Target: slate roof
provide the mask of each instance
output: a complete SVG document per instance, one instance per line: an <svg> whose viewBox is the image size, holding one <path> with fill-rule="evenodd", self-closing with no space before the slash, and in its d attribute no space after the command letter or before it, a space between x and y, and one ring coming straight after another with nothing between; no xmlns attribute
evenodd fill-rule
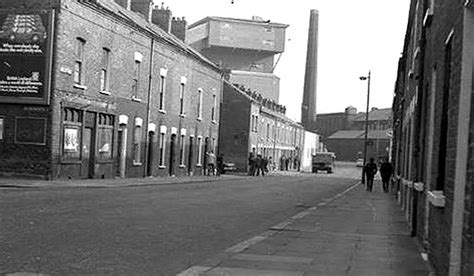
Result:
<svg viewBox="0 0 474 276"><path fill-rule="evenodd" d="M217 71L221 72L222 70L214 63L208 59L203 55L181 40L175 36L165 31L158 26L146 20L145 16L140 13L134 11L128 10L118 4L113 0L97 0L98 5L119 17L125 20L142 28L146 31L153 33L156 37L160 39L164 42L182 51L207 65Z"/></svg>
<svg viewBox="0 0 474 276"><path fill-rule="evenodd" d="M392 118L392 109L390 108L387 108L383 109L379 109L371 111L369 111L369 121L378 121L391 120ZM365 113L359 113L354 120L357 121L365 121Z"/></svg>
<svg viewBox="0 0 474 276"><path fill-rule="evenodd" d="M328 140L331 139L364 139L365 133L365 131L361 130L340 130L342 131L338 131L327 138ZM368 135L368 139L390 139L387 135L387 131L385 130L369 130Z"/></svg>

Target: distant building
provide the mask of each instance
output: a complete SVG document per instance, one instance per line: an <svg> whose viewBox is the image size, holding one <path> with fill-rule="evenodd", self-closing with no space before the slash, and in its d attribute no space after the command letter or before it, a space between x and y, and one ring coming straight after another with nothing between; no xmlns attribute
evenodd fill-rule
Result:
<svg viewBox="0 0 474 276"><path fill-rule="evenodd" d="M340 130L350 130L355 128L353 123L357 116L357 108L350 106L345 109L345 112L320 114L317 114L316 127L316 131L320 134L323 141L328 137L336 132Z"/></svg>
<svg viewBox="0 0 474 276"><path fill-rule="evenodd" d="M202 174L205 163L205 151L218 148L219 103L221 95L223 73L216 65L172 34L158 26L159 12L163 12L163 8L151 9L151 1L135 0L100 0L90 1L68 0L2 0L0 4L0 24L5 32L0 35L0 120L0 174L6 176L34 177L47 179L135 177ZM184 32L185 22L166 18L176 34ZM20 45L24 52L12 51L7 45ZM16 25L31 29L15 29L9 25L12 20L17 20ZM11 79L24 79L25 83L19 83Z"/></svg>
<svg viewBox="0 0 474 276"><path fill-rule="evenodd" d="M293 122L285 116L281 107L277 105L271 106L264 104L262 100L254 96L238 86L230 84L227 80L224 84L223 100L221 111L220 138L219 153L224 155L225 161L234 163L239 171L247 171L249 153L255 154L261 154L263 157L272 158L274 164L278 167L278 163L281 157L290 158L300 158L300 151L303 147L304 137L304 130L302 126Z"/></svg>
<svg viewBox="0 0 474 276"><path fill-rule="evenodd" d="M188 26L186 42L221 67L229 71L229 82L244 85L259 93L264 98L270 99L278 103L279 99L279 78L273 73L275 64L275 55L283 53L285 44L285 31L288 25L264 21L261 18L255 17L251 20L231 18L215 17L207 17Z"/></svg>
<svg viewBox="0 0 474 276"><path fill-rule="evenodd" d="M331 135L324 141L328 151L336 153L337 159L341 161L349 161L354 162L359 157L363 157L361 155L364 149L365 131L363 130L341 130ZM367 158L373 158L378 161L389 156L391 138L385 130L369 130L367 144Z"/></svg>
<svg viewBox="0 0 474 276"><path fill-rule="evenodd" d="M286 107L279 103L279 79L273 72L276 62L275 55L280 54L284 51L285 37L285 30L289 25L265 21L255 16L252 20L216 17L207 17L189 26L186 36L186 42L199 51L226 71L226 81L222 100L219 154L224 154L225 160L236 164L239 170L247 170L248 158L251 153L271 157L276 164L283 158L300 161L304 138L304 130L302 126L285 116Z"/></svg>

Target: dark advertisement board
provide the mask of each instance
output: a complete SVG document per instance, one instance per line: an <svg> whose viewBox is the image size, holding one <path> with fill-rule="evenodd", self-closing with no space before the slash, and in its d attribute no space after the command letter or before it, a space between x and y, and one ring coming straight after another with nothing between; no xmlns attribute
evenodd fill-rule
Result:
<svg viewBox="0 0 474 276"><path fill-rule="evenodd" d="M0 11L0 101L3 102L49 104L49 97L51 69L51 57L53 26L53 11L8 12Z"/></svg>

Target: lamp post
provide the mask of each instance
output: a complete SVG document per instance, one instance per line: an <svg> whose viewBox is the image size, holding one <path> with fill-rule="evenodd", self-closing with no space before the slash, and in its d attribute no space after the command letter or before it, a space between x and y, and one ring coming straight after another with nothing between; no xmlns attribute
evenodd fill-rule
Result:
<svg viewBox="0 0 474 276"><path fill-rule="evenodd" d="M370 89L371 73L369 69L368 76L362 76L361 75L360 80L367 80L367 85L368 83L367 90L367 100L366 113L365 124L364 145L364 152L362 176L361 180L362 184L365 184L365 168L367 156L368 129L369 109Z"/></svg>

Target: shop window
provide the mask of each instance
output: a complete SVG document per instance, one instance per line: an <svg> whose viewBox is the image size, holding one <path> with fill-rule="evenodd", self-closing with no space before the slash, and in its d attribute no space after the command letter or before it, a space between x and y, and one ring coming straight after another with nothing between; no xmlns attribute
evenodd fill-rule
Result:
<svg viewBox="0 0 474 276"><path fill-rule="evenodd" d="M159 150L160 151L159 158L159 166L161 167L165 167L165 144L166 132L162 132L160 133Z"/></svg>
<svg viewBox="0 0 474 276"><path fill-rule="evenodd" d="M133 163L136 165L141 165L141 154L142 134L142 120L141 118L135 118L135 123L133 137Z"/></svg>
<svg viewBox="0 0 474 276"><path fill-rule="evenodd" d="M106 114L99 114L98 129L98 155L100 159L112 159L112 153L114 122L114 116Z"/></svg>
<svg viewBox="0 0 474 276"><path fill-rule="evenodd" d="M79 159L81 151L81 132L83 120L83 113L81 110L69 108L64 108L62 116L63 118L63 152L62 156L66 159Z"/></svg>
<svg viewBox="0 0 474 276"><path fill-rule="evenodd" d="M74 83L80 85L84 84L83 83L83 69L84 53L84 49L86 41L85 40L81 38L77 38L76 41L75 50L75 54L74 75Z"/></svg>
<svg viewBox="0 0 474 276"><path fill-rule="evenodd" d="M0 141L4 140L4 134L3 136L4 130L4 118L2 117L0 117Z"/></svg>
<svg viewBox="0 0 474 276"><path fill-rule="evenodd" d="M106 48L103 48L102 51L101 65L100 80L100 91L104 92L109 90L109 68L110 50Z"/></svg>

